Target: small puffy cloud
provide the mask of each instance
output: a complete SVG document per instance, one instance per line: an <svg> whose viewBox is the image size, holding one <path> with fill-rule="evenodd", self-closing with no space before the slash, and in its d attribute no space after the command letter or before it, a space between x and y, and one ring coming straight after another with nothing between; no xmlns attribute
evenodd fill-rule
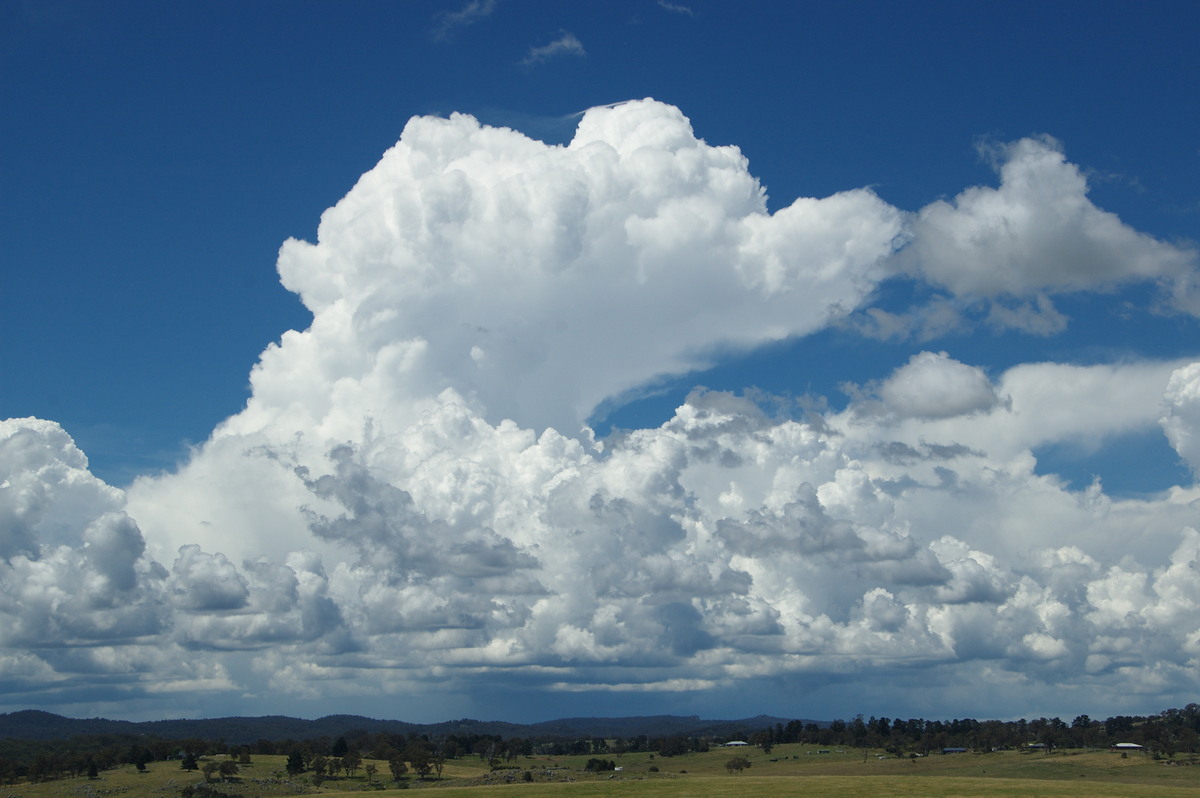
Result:
<svg viewBox="0 0 1200 798"><path fill-rule="evenodd" d="M245 605L249 596L249 590L245 579L222 553L209 554L202 552L199 545L182 546L172 568L174 599L177 606L190 610L218 610L237 609Z"/></svg>
<svg viewBox="0 0 1200 798"><path fill-rule="evenodd" d="M1191 363L1172 372L1163 397L1164 409L1160 422L1171 444L1179 455L1186 461L1194 473L1200 473L1200 363Z"/></svg>
<svg viewBox="0 0 1200 798"><path fill-rule="evenodd" d="M940 419L989 411L1000 401L992 384L982 369L965 364L949 357L947 353L922 352L913 356L906 365L896 370L879 388L879 394L887 409L903 418Z"/></svg>
<svg viewBox="0 0 1200 798"><path fill-rule="evenodd" d="M548 44L531 48L521 63L528 66L539 63L555 57L564 55L585 56L586 52L581 42L573 33L562 31L559 37Z"/></svg>
<svg viewBox="0 0 1200 798"><path fill-rule="evenodd" d="M136 567L146 548L143 537L136 523L124 513L107 513L93 522L85 529L82 553L91 569L114 591L130 591L138 584Z"/></svg>
<svg viewBox="0 0 1200 798"><path fill-rule="evenodd" d="M1047 136L994 146L987 152L998 164L1000 187L971 186L950 201L939 201L922 208L911 220L909 245L895 261L897 269L951 293L960 307L983 302L988 324L1043 334L1059 332L1067 323L1050 302L1050 294L1107 289L1126 282L1153 281L1166 287L1168 302L1186 312L1193 312L1198 260L1195 250L1174 246L1132 229L1116 216L1097 207L1088 198L1087 181L1081 169L1067 162L1059 144ZM903 317L864 319L865 328L878 327L880 335L894 329ZM906 326L921 328L928 311L911 310Z"/></svg>
<svg viewBox="0 0 1200 798"><path fill-rule="evenodd" d="M882 588L872 588L863 596L862 605L863 616L874 630L884 632L895 632L900 630L909 617L908 609L887 590Z"/></svg>
<svg viewBox="0 0 1200 798"><path fill-rule="evenodd" d="M940 201L924 207L914 221L909 253L914 270L922 277L965 297L1032 296L1044 291L1055 292L1095 289L1130 280L1180 277L1196 268L1196 255L1133 230L1113 214L1100 210L1087 197L1087 181L1078 167L1067 162L1058 142L1045 137L1023 139L994 149L1001 181L999 188L975 187L963 191L952 202Z"/></svg>

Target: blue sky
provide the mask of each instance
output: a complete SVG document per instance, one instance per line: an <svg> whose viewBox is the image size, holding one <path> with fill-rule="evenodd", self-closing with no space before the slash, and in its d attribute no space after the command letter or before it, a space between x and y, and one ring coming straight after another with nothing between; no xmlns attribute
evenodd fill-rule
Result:
<svg viewBox="0 0 1200 798"><path fill-rule="evenodd" d="M416 719L474 716L532 719L569 714L729 714L995 716L1156 711L1195 692L1197 630L1168 624L1195 609L1193 510L1198 340L1195 242L1200 236L1194 8L1176 3L777 3L325 2L89 3L0 3L0 214L6 264L0 279L0 415L6 422L0 533L8 582L44 596L56 573L93 567L99 587L12 622L2 653L0 705L112 716L355 711ZM55 616L71 606L99 613L86 629ZM1131 696L1119 686L1135 676L1151 688ZM155 650L189 652L191 671ZM410 165L443 162L439 177Z"/></svg>

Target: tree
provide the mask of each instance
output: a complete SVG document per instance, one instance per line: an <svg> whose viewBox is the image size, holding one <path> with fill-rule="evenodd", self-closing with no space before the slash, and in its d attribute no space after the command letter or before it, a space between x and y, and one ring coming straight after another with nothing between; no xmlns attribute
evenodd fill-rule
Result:
<svg viewBox="0 0 1200 798"><path fill-rule="evenodd" d="M423 782L433 768L432 757L430 751L425 745L418 742L410 746L407 752L407 759L413 770Z"/></svg>
<svg viewBox="0 0 1200 798"><path fill-rule="evenodd" d="M294 749L288 756L286 764L286 770L288 774L294 776L305 772L305 767L303 753L298 749Z"/></svg>
<svg viewBox="0 0 1200 798"><path fill-rule="evenodd" d="M689 741L686 737L679 735L662 738L658 747L659 755L667 757L686 754L691 748Z"/></svg>
<svg viewBox="0 0 1200 798"><path fill-rule="evenodd" d="M181 769L188 771L194 771L198 769L199 765L195 753L189 751L185 753L181 763Z"/></svg>
<svg viewBox="0 0 1200 798"><path fill-rule="evenodd" d="M408 767L403 758L398 755L389 760L389 766L394 782L399 783L403 777L408 771Z"/></svg>
<svg viewBox="0 0 1200 798"><path fill-rule="evenodd" d="M368 783L373 783L377 770L377 766L373 763L367 763L364 768L367 777Z"/></svg>
<svg viewBox="0 0 1200 798"><path fill-rule="evenodd" d="M214 761L210 760L204 764L201 770L204 776L206 782L210 782L213 780L213 776L218 770L220 766Z"/></svg>
<svg viewBox="0 0 1200 798"><path fill-rule="evenodd" d="M145 772L147 762L151 761L153 757L153 753L144 747L135 745L131 749L128 756L127 761L134 764L138 772Z"/></svg>
<svg viewBox="0 0 1200 798"><path fill-rule="evenodd" d="M752 763L748 760L742 757L735 757L727 762L725 766L728 771L732 774L736 772L739 774L742 770L750 768Z"/></svg>
<svg viewBox="0 0 1200 798"><path fill-rule="evenodd" d="M228 781L233 780L238 776L239 770L237 762L232 759L226 759L219 764L218 769L223 781Z"/></svg>
<svg viewBox="0 0 1200 798"><path fill-rule="evenodd" d="M338 737L334 743L331 750L331 756L341 758L349 751L349 746L345 737Z"/></svg>

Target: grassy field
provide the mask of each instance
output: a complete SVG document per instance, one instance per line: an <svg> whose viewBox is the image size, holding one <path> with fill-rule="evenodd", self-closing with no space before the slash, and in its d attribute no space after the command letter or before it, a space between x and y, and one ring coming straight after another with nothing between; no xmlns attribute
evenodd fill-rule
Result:
<svg viewBox="0 0 1200 798"><path fill-rule="evenodd" d="M439 798L486 798L517 793L542 798L590 798L597 797L676 798L686 796L755 796L761 798L807 795L835 798L984 797L1018 796L1128 798L1200 796L1200 765L1160 763L1140 754L1125 757L1106 751L1068 751L1049 754L1008 751L985 754L936 755L918 759L878 758L883 752L839 751L820 753L811 746L778 745L769 755L755 749L721 750L668 758L647 754L603 755L617 762L622 771L592 775L581 770L588 757L532 757L513 761L514 770L492 772L476 758L447 761L440 780L407 779L406 789L436 790ZM50 798L58 796L144 798L176 797L184 786L204 782L200 774L181 771L177 762L150 763L142 774L130 766L103 772L97 780L75 779L0 787L0 798ZM307 774L290 778L284 770L284 757L256 756L252 764L240 766L238 782L212 784L225 793L249 796L321 795L362 797L364 792L398 793L385 762L375 762L378 772L371 783L361 768L352 779L328 780L316 788ZM752 762L750 770L730 775L724 764L737 755ZM527 770L532 781L523 781Z"/></svg>

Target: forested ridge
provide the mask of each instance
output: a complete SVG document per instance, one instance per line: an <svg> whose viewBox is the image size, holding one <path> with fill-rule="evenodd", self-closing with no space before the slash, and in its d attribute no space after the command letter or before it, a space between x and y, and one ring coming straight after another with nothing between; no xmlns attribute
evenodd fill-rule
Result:
<svg viewBox="0 0 1200 798"><path fill-rule="evenodd" d="M303 739L340 736L348 729L439 737L467 732L493 735L550 738L594 737L657 736L677 734L700 735L721 735L733 729L756 728L781 722L786 723L789 719L763 716L734 720L705 720L695 716L648 716L617 718L591 717L565 718L531 724L476 720L467 718L430 724L419 724L396 720L385 720L353 715L331 715L312 720L281 716L237 717L198 719L177 719L136 722L100 718L76 719L36 710L0 714L0 738L40 739L49 740L80 736L111 734L145 735L167 739L197 738L225 740L230 743L247 744L260 740Z"/></svg>
<svg viewBox="0 0 1200 798"><path fill-rule="evenodd" d="M245 762L255 755L289 755L289 765L300 772L371 759L430 773L447 760L474 755L497 763L536 753L555 755L589 754L608 755L645 751L668 757L718 746L737 739L769 751L773 745L792 743L885 750L895 755L924 755L952 747L978 751L1021 748L1104 748L1120 743L1136 743L1156 757L1200 750L1200 705L1193 704L1147 716L1114 716L1101 721L1082 714L1069 721L1056 717L1009 721L964 719L937 720L858 716L826 722L760 717L733 722L666 716L639 718L578 718L528 725L463 720L421 725L343 715L301 722L324 732L305 737L260 737L251 742L232 741L231 736L249 729L296 728L289 718L230 718L201 721L158 721L142 723L96 719L76 721L49 713L30 711L0 715L0 731L23 725L25 735L0 737L0 782L11 783L25 779L39 781L92 774L127 763L143 766L150 761L179 760L182 769L193 770L201 757L220 755ZM66 737L60 734L75 722L98 731ZM199 729L226 730L209 738L194 734ZM170 734L172 729L189 731L186 736ZM569 732L589 728L588 734Z"/></svg>

